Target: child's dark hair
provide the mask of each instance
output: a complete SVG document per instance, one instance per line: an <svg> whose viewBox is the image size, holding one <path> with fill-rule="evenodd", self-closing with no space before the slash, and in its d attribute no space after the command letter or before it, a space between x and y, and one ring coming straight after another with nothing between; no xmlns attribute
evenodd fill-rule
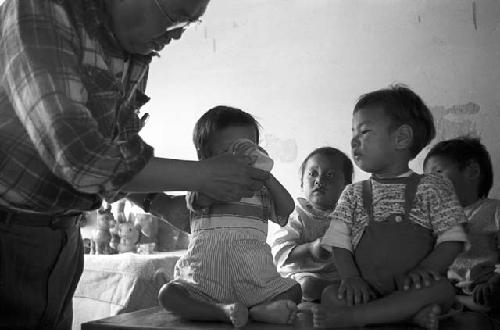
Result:
<svg viewBox="0 0 500 330"><path fill-rule="evenodd" d="M320 155L328 157L332 157L339 156L342 160L342 167L344 175L345 183L347 184L351 184L353 179L353 166L352 162L348 156L343 152L333 147L321 147L317 148L307 155L307 156L303 161L300 167L301 181L304 175L305 169L306 164L309 159L316 155Z"/></svg>
<svg viewBox="0 0 500 330"><path fill-rule="evenodd" d="M415 158L418 153L435 137L435 129L433 116L429 109L420 97L406 86L399 84L388 86L390 87L368 93L361 96L355 106L353 113L355 113L360 109L379 107L383 108L386 114L390 117L391 121L389 128L392 131L404 124L408 125L412 128L413 134L413 142L409 149L411 159Z"/></svg>
<svg viewBox="0 0 500 330"><path fill-rule="evenodd" d="M215 132L230 126L243 126L254 127L256 132L256 142L259 143L259 131L260 125L253 116L239 109L227 106L219 105L209 110L201 116L195 125L193 133L193 141L196 148L199 159L205 159L212 156L209 147L209 142Z"/></svg>
<svg viewBox="0 0 500 330"><path fill-rule="evenodd" d="M469 165L472 161L477 162L480 169L480 179L478 189L478 194L480 198L487 197L493 184L493 170L490 156L485 146L476 138L465 136L442 141L433 146L427 155L424 161L424 166L432 156L439 156L450 160L458 165L459 170L462 170Z"/></svg>

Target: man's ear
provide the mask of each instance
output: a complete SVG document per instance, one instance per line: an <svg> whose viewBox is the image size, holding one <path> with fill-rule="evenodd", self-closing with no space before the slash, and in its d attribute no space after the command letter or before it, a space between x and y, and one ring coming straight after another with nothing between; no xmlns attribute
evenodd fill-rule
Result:
<svg viewBox="0 0 500 330"><path fill-rule="evenodd" d="M396 144L396 148L401 149L405 149L410 147L412 143L413 139L413 130L410 125L404 124L400 126L399 126L394 133L395 142Z"/></svg>
<svg viewBox="0 0 500 330"><path fill-rule="evenodd" d="M481 170L479 164L474 160L470 160L466 167L465 166L466 177L469 179L475 179L479 178L481 174Z"/></svg>

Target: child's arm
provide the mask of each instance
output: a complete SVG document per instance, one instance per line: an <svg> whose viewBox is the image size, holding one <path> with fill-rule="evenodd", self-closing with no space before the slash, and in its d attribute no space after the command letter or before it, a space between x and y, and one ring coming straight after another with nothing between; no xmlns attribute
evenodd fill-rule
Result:
<svg viewBox="0 0 500 330"><path fill-rule="evenodd" d="M278 222L281 227L285 226L288 221L288 217L294 211L295 204L293 199L289 193L274 176L270 172L269 177L265 182L265 185L269 192L273 201L275 209L276 216L278 217Z"/></svg>
<svg viewBox="0 0 500 330"><path fill-rule="evenodd" d="M186 204L185 195L174 196L161 193L158 193L151 202L149 213L156 215L169 223L173 226L181 230L190 233L190 212L188 209ZM127 198L142 208L144 200L148 194L146 193L128 193Z"/></svg>
<svg viewBox="0 0 500 330"><path fill-rule="evenodd" d="M271 248L275 264L280 270L280 268L293 263L302 264L311 260L317 262L325 262L332 254L323 248L318 252L316 251L320 249L320 237L314 241L310 242L306 242L304 235L305 225L301 218L300 212L295 211L288 217L288 223L283 227L276 230L271 241Z"/></svg>
<svg viewBox="0 0 500 330"><path fill-rule="evenodd" d="M445 241L438 244L430 254L414 269L406 275L403 285L404 290L409 290L413 282L414 287L418 289L424 286L428 287L432 284L433 280L437 280L441 278L441 274L446 274L448 267L452 264L454 260L463 250L464 246L464 242L458 241Z"/></svg>
<svg viewBox="0 0 500 330"><path fill-rule="evenodd" d="M348 305L349 306L366 303L377 296L361 276L354 260L352 252L344 248L333 247L333 252L335 263L341 279L341 283L338 292L338 299L343 299L345 298Z"/></svg>
<svg viewBox="0 0 500 330"><path fill-rule="evenodd" d="M323 262L332 256L330 252L321 247L321 238L319 238L314 241L305 243L295 246L291 251L288 257L287 262L295 262L307 259L311 259L316 262Z"/></svg>
<svg viewBox="0 0 500 330"><path fill-rule="evenodd" d="M430 286L434 280L441 278L441 273L446 277L447 270L459 253L464 251L464 244L467 243L467 237L463 227L463 223L467 223L467 219L455 193L454 187L451 181L438 174L428 174L423 177L421 183L425 180L425 184L420 184L416 194L421 194L421 200L426 202L422 205L426 210L428 218L437 242L433 250L416 267L405 275L401 289L408 290L413 284L415 288L418 288Z"/></svg>

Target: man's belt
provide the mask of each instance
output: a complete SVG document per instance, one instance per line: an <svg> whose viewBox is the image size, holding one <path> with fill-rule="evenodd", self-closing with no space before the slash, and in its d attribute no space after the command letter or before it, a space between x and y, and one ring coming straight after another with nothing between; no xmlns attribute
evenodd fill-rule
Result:
<svg viewBox="0 0 500 330"><path fill-rule="evenodd" d="M0 223L12 224L24 226L41 227L49 227L52 229L65 229L70 228L76 226L83 215L83 213L74 214L70 215L64 215L60 216L40 214L30 213L17 212L4 209L0 209Z"/></svg>

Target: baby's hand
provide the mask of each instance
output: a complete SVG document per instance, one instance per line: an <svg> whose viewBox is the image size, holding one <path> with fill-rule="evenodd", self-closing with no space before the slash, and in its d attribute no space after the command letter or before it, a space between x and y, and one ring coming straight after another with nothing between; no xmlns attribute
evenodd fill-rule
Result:
<svg viewBox="0 0 500 330"><path fill-rule="evenodd" d="M359 276L355 276L353 277L349 277L342 280L338 290L338 298L341 300L345 298L348 306L350 306L367 303L371 300L376 297L374 292L366 282L364 279Z"/></svg>
<svg viewBox="0 0 500 330"><path fill-rule="evenodd" d="M475 286L472 294L474 303L485 306L489 306L491 302L492 288L489 284L489 283L485 282L487 283L482 283Z"/></svg>
<svg viewBox="0 0 500 330"><path fill-rule="evenodd" d="M472 294L474 303L481 305L487 306L491 306L495 304L494 299L493 298L499 294L500 288L500 274L496 274L491 277L488 281L484 283L478 284L474 287Z"/></svg>
<svg viewBox="0 0 500 330"><path fill-rule="evenodd" d="M431 286L432 282L440 279L441 277L438 272L432 270L419 267L416 267L407 274L404 280L403 287L404 290L409 290L413 287L419 289L423 287L427 287Z"/></svg>
<svg viewBox="0 0 500 330"><path fill-rule="evenodd" d="M332 254L332 253L322 247L321 246L321 239L319 238L314 241L310 243L310 252L315 262L321 262L326 260L330 258Z"/></svg>

